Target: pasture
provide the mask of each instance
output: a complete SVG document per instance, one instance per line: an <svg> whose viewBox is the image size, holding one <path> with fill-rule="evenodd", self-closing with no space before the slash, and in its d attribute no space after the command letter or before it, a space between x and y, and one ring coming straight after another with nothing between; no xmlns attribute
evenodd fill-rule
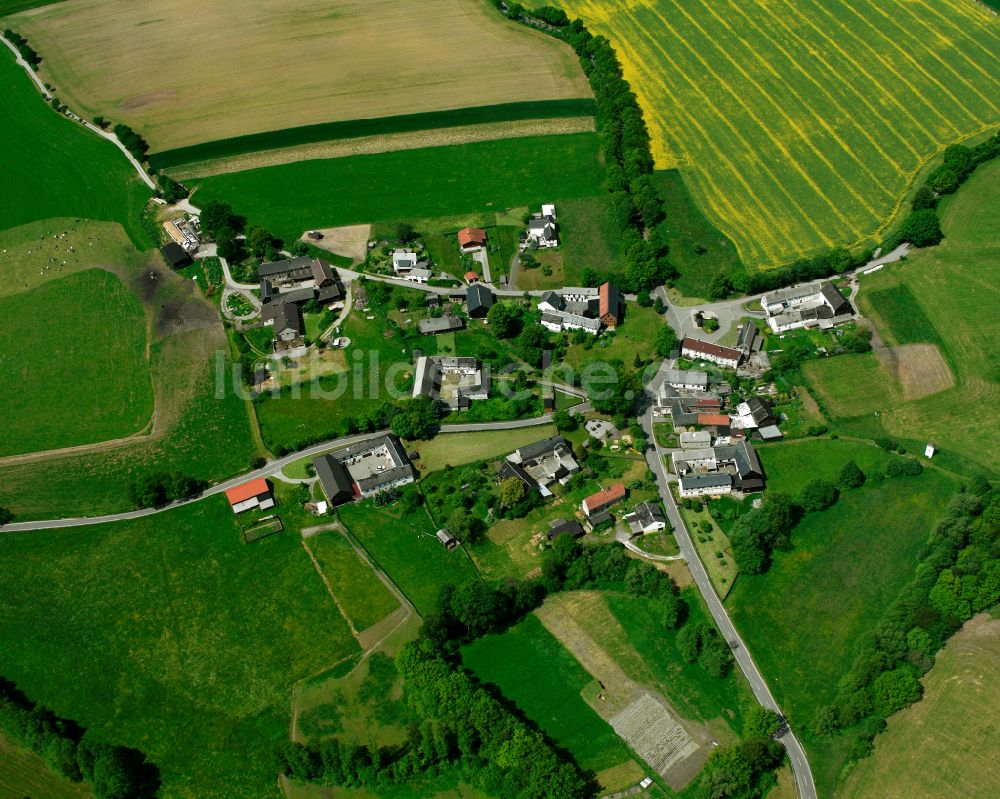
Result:
<svg viewBox="0 0 1000 799"><path fill-rule="evenodd" d="M5 534L0 540L0 634L5 643L0 659L0 672L17 682L33 698L78 721L104 738L143 749L159 767L164 784L161 797L276 797L272 748L287 737L292 683L357 652L357 645L296 536L282 533L245 546L241 541L237 522L224 498L220 496L144 519L72 530Z"/></svg>
<svg viewBox="0 0 1000 799"><path fill-rule="evenodd" d="M853 460L866 475L877 471L884 473L886 464L894 457L869 442L842 439L808 438L771 444L755 445L766 474L768 489L796 495L807 483L815 479L822 479L837 483L841 469L846 461ZM809 469L803 469L803 464L808 464Z"/></svg>
<svg viewBox="0 0 1000 799"><path fill-rule="evenodd" d="M0 48L0 152L4 153L3 167L0 171L0 229L13 228L31 222L58 217L76 217L120 222L134 243L142 250L153 244L139 222L140 213L151 194L120 151L113 145L57 113L49 106L6 46Z"/></svg>
<svg viewBox="0 0 1000 799"><path fill-rule="evenodd" d="M804 369L810 383L845 429L869 434L883 431L916 447L931 439L938 443L942 455L970 462L985 473L995 473L1000 444L981 431L1000 427L1000 359L993 345L1000 337L1000 316L995 311L1000 298L1000 242L997 238L995 221L1000 205L1000 160L981 165L957 193L943 201L940 212L946 238L939 246L913 253L906 261L862 278L859 302L862 312L871 317L880 333L891 342L936 342L953 375L955 386L918 399L903 400L903 387L886 375L874 355L845 356L807 363ZM966 413L963 408L976 408L975 413Z"/></svg>
<svg viewBox="0 0 1000 799"><path fill-rule="evenodd" d="M585 21L592 32L609 36L642 107L653 138L653 152L658 168L679 168L708 219L732 240L749 267L769 267L836 246L872 241L893 222L917 173L948 145L970 137L1000 123L1000 19L975 3L964 0L921 2L858 0L778 0L748 5L737 0L642 0L610 3L599 0L563 0L558 4Z"/></svg>
<svg viewBox="0 0 1000 799"><path fill-rule="evenodd" d="M792 550L776 553L769 571L763 575L741 574L726 602L734 621L746 640L779 703L800 732L810 725L818 708L834 698L838 679L848 670L855 653L855 642L872 629L905 584L912 578L920 552L955 489L954 481L933 469L917 477L892 479L844 492L837 503L826 511L807 515L792 533ZM848 740L818 740L806 735L804 740L812 755L812 764L820 795L829 795L845 758ZM813 462L802 452L800 463Z"/></svg>
<svg viewBox="0 0 1000 799"><path fill-rule="evenodd" d="M32 797L32 799L89 799L94 795L82 785L73 783L52 771L41 757L28 750L17 747L0 733L0 796L19 797Z"/></svg>
<svg viewBox="0 0 1000 799"><path fill-rule="evenodd" d="M583 133L502 140L291 163L191 180L200 206L211 200L228 201L253 224L263 225L285 241L295 241L305 230L401 219L419 219L498 211L510 207L602 195L604 174L595 133Z"/></svg>
<svg viewBox="0 0 1000 799"><path fill-rule="evenodd" d="M25 293L0 298L0 391L5 397L6 412L0 419L0 456L78 445L122 437L138 432L149 420L153 410L153 393L146 361L146 317L142 306L116 275L100 270L92 270L56 279Z"/></svg>
<svg viewBox="0 0 1000 799"><path fill-rule="evenodd" d="M505 696L558 745L567 749L584 769L599 771L627 762L632 756L625 744L616 735L609 724L594 711L581 694L596 683L577 661L543 625L535 615L531 614L501 635L488 635L462 648L462 661L480 680L497 685Z"/></svg>
<svg viewBox="0 0 1000 799"><path fill-rule="evenodd" d="M1000 794L1000 773L995 766L995 752L989 742L994 741L998 723L997 700L1000 690L1000 622L982 613L970 621L952 638L938 655L933 667L923 680L925 693L921 701L890 718L887 731L876 739L874 755L856 764L839 795L845 799L932 799L943 796L961 796L970 799L988 799Z"/></svg>
<svg viewBox="0 0 1000 799"><path fill-rule="evenodd" d="M307 0L291 9L281 4L259 4L251 8L238 0L199 5L187 0L155 0L139 3L78 0L15 16L7 23L27 37L43 56L42 72L69 104L85 116L99 114L129 124L145 136L154 152L251 134L343 120L359 120L518 102L591 97L589 86L570 47L547 36L503 20L486 3L457 0ZM98 65L92 53L103 54Z"/></svg>
<svg viewBox="0 0 1000 799"><path fill-rule="evenodd" d="M375 507L372 501L341 506L337 512L341 520L374 561L413 604L422 616L433 610L441 585L456 584L477 578L475 567L462 547L447 551L435 537L436 527L423 507L407 513L401 501L385 507ZM403 490L410 492L419 490L415 485Z"/></svg>

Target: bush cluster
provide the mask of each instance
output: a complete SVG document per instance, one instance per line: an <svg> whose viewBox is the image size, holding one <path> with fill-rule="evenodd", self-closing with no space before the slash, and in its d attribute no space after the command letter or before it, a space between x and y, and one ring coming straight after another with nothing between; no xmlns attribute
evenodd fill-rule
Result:
<svg viewBox="0 0 1000 799"><path fill-rule="evenodd" d="M139 163L144 162L149 146L144 138L127 125L120 123L116 123L113 128L113 133L125 148Z"/></svg>
<svg viewBox="0 0 1000 799"><path fill-rule="evenodd" d="M4 32L4 37L14 45L21 57L33 70L37 70L38 65L42 62L41 56L29 45L27 39L8 27Z"/></svg>
<svg viewBox="0 0 1000 799"><path fill-rule="evenodd" d="M206 481L188 476L180 472L156 472L137 476L129 485L129 498L136 507L158 507L177 500L189 498L203 491L209 485Z"/></svg>

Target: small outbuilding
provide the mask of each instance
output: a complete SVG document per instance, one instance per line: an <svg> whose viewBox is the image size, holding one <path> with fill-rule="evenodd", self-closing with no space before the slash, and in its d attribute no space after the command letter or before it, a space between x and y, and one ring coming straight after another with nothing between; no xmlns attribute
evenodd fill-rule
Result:
<svg viewBox="0 0 1000 799"><path fill-rule="evenodd" d="M458 547L460 542L453 536L450 533L447 529L442 528L437 531L436 536L440 543L448 550L452 550Z"/></svg>
<svg viewBox="0 0 1000 799"><path fill-rule="evenodd" d="M258 478L228 489L225 493L234 513L238 514L253 509L268 509L275 505L270 487L265 478Z"/></svg>

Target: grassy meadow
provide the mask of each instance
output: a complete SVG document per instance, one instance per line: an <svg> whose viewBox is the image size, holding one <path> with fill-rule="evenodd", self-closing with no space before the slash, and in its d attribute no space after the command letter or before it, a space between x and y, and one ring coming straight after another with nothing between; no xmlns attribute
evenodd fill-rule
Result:
<svg viewBox="0 0 1000 799"><path fill-rule="evenodd" d="M583 769L600 771L630 760L632 754L609 725L582 699L581 692L595 681L534 615L528 615L518 624L500 635L486 636L462 648L462 661L480 680L497 685L508 699L558 745L567 749Z"/></svg>
<svg viewBox="0 0 1000 799"><path fill-rule="evenodd" d="M740 629L779 703L800 731L807 729L819 707L833 700L839 678L849 669L855 652L855 642L875 625L886 608L913 575L921 549L955 489L955 481L931 469L919 476L867 483L861 488L844 492L832 509L807 515L792 533L793 549L777 553L767 574L756 576L741 575L726 601L735 624ZM821 796L829 794L846 757L847 739L814 739L804 736ZM824 455L821 447L812 458L801 452L799 464L819 462Z"/></svg>
<svg viewBox="0 0 1000 799"><path fill-rule="evenodd" d="M0 734L0 796L11 797L31 797L31 799L90 799L93 795L85 786L73 783L52 771L41 757L28 750L19 748L8 739Z"/></svg>
<svg viewBox="0 0 1000 799"><path fill-rule="evenodd" d="M735 0L646 0L608 3L597 0L560 0L560 5L583 19L594 33L609 36L642 106L653 137L653 154L659 169L680 167L706 217L733 241L747 266L768 267L836 245L870 241L892 222L918 171L948 145L1000 123L1000 19L967 0L924 2L857 0L781 0L748 6Z"/></svg>
<svg viewBox="0 0 1000 799"><path fill-rule="evenodd" d="M142 209L151 194L120 151L113 145L57 113L47 103L5 45L0 50L0 152L4 153L3 167L0 171L0 230L55 217L77 217L120 222L133 240L142 250L152 245L139 220Z"/></svg>
<svg viewBox="0 0 1000 799"><path fill-rule="evenodd" d="M26 293L0 298L0 391L6 398L6 412L0 420L0 456L71 446L131 435L145 426L153 410L153 395L146 358L146 320L143 307L116 275L98 269L61 277Z"/></svg>
<svg viewBox="0 0 1000 799"><path fill-rule="evenodd" d="M296 240L305 230L388 220L450 216L601 195L604 170L599 160L597 134L584 134L532 137L292 163L192 180L198 204L224 199L253 224L263 225L285 240Z"/></svg>
<svg viewBox="0 0 1000 799"><path fill-rule="evenodd" d="M1000 794L1000 772L995 767L995 750L985 743L994 740L998 721L997 711L1000 686L1000 622L983 614L967 623L962 630L950 639L923 680L925 691L922 701L889 718L887 731L876 739L874 754L854 767L838 795L844 799L933 799L944 796L961 796L970 799L988 799Z"/></svg>
<svg viewBox="0 0 1000 799"><path fill-rule="evenodd" d="M44 57L40 71L74 109L88 117L99 113L131 125L148 139L153 152L250 134L342 120L359 120L518 102L591 97L589 86L570 47L546 35L506 21L485 3L456 0L307 0L294 6L265 4L249 7L238 0L226 0L193 10L190 0L153 0L140 4L108 4L99 0L59 4L8 20ZM100 65L93 60L93 53L101 53Z"/></svg>
<svg viewBox="0 0 1000 799"><path fill-rule="evenodd" d="M844 429L869 436L883 432L907 442L912 450L933 439L944 456L971 464L979 471L996 474L1000 444L982 432L1000 427L1000 357L993 346L1000 335L1000 317L995 311L1000 298L1000 250L995 221L1000 205L1000 160L981 165L959 192L943 201L940 212L946 238L940 245L913 253L906 261L862 278L859 303L862 313L870 318L887 344L895 346L925 342L936 345L954 377L955 386L917 399L905 400L898 378L872 354L844 356L810 362L803 368L812 387Z"/></svg>
<svg viewBox="0 0 1000 799"><path fill-rule="evenodd" d="M885 452L870 442L841 439L808 438L791 441L754 446L766 471L768 489L795 495L808 483L816 478L838 483L840 470L847 461L853 460L865 474L877 471L884 473L886 463L896 456ZM808 464L808 469L803 469L803 464Z"/></svg>
<svg viewBox="0 0 1000 799"><path fill-rule="evenodd" d="M354 653L358 647L295 534L279 534L248 545L242 543L239 525L221 495L151 518L73 530L5 534L0 542L0 637L6 642L0 657L0 671L34 698L113 741L142 748L161 769L163 799L182 797L278 797L271 748L288 736L292 683Z"/></svg>

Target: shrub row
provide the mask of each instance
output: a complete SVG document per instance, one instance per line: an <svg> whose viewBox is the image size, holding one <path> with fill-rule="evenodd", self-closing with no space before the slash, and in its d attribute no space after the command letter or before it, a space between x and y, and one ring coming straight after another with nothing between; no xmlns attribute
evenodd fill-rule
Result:
<svg viewBox="0 0 1000 799"><path fill-rule="evenodd" d="M23 60L28 63L33 70L37 70L38 65L42 62L41 56L29 45L27 39L8 27L4 32L4 37L14 45Z"/></svg>

